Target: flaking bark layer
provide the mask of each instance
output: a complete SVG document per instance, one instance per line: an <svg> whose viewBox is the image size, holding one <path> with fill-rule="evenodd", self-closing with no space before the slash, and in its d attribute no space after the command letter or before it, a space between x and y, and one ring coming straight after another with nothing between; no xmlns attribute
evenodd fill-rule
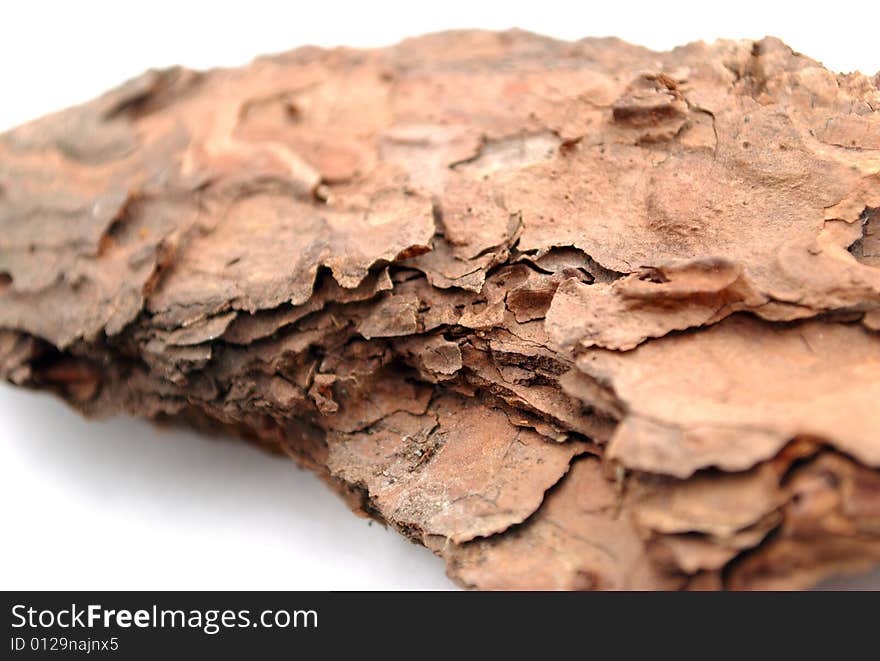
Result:
<svg viewBox="0 0 880 661"><path fill-rule="evenodd" d="M0 377L22 386L53 390L88 415L126 413L238 434L291 456L326 479L356 510L386 522L443 557L454 580L471 588L674 589L806 587L832 573L867 568L880 559L880 97L877 77L833 73L775 40L695 43L662 54L611 39L562 42L516 31L437 33L378 50L305 48L257 60L244 68L195 72L180 68L149 72L90 102L0 135Z"/></svg>

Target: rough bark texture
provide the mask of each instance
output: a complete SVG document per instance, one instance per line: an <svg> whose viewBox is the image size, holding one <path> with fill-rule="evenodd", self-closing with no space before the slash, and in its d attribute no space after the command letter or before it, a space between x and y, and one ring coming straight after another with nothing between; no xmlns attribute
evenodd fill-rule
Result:
<svg viewBox="0 0 880 661"><path fill-rule="evenodd" d="M443 557L454 580L473 588L784 588L807 586L830 573L866 568L880 559L880 98L877 77L834 74L775 40L689 45L664 54L607 39L564 43L520 32L428 35L384 50L300 49L228 71L151 71L91 102L0 135L0 377L23 386L52 389L88 415L128 413L237 433L289 454L340 490L355 509L386 522Z"/></svg>

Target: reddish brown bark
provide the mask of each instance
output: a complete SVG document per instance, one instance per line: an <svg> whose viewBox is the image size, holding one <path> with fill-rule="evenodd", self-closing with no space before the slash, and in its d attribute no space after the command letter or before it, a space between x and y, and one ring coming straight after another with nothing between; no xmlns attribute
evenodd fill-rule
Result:
<svg viewBox="0 0 880 661"><path fill-rule="evenodd" d="M231 431L292 455L344 494L353 507L390 524L443 557L454 580L475 588L749 588L806 587L830 573L865 568L880 558L880 94L874 80L861 74L836 75L777 41L698 43L660 54L610 39L564 43L520 32L430 35L379 51L300 49L233 70L149 72L93 101L0 135L0 376L22 386L53 389L89 416L123 412Z"/></svg>

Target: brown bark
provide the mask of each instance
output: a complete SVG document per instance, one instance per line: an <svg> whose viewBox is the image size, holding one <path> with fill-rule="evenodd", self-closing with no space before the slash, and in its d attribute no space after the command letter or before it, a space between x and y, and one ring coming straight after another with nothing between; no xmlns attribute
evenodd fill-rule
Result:
<svg viewBox="0 0 880 661"><path fill-rule="evenodd" d="M41 119L0 136L0 377L22 386L53 389L89 416L121 412L230 431L291 455L343 493L354 508L388 523L443 557L454 580L475 588L770 588L807 586L831 573L865 568L880 559L880 97L875 80L860 74L835 75L776 40L693 44L662 54L608 39L564 43L520 32L429 35L380 51L300 49L227 71L154 70L82 106Z"/></svg>

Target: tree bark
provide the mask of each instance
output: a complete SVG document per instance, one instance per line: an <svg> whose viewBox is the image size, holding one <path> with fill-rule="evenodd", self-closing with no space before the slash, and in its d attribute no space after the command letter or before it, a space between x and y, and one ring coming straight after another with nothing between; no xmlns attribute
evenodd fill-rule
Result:
<svg viewBox="0 0 880 661"><path fill-rule="evenodd" d="M305 48L258 60L241 69L151 71L84 105L49 116L0 136L0 377L25 387L52 389L89 416L125 413L231 432L287 454L318 473L356 508L436 551L458 583L473 588L784 588L809 586L829 574L866 568L880 559L880 98L876 77L834 74L775 40L695 43L661 54L611 39L562 42L516 31L437 33L378 50Z"/></svg>

